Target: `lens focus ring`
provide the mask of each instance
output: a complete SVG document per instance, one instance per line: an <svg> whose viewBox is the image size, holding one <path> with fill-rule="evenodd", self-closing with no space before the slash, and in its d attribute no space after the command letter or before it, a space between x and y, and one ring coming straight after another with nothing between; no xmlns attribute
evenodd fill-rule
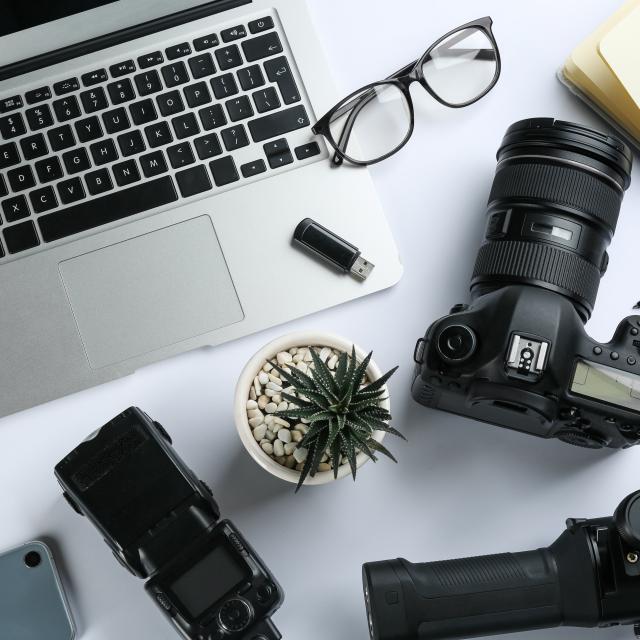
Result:
<svg viewBox="0 0 640 640"><path fill-rule="evenodd" d="M504 241L482 245L479 252L473 275L472 286L476 285L488 280L495 281L503 278L511 282L515 281L547 284L569 292L584 301L591 312L597 297L601 276L598 268L578 255L550 245L516 241Z"/></svg>
<svg viewBox="0 0 640 640"><path fill-rule="evenodd" d="M555 164L527 163L506 161L498 171L489 200L490 204L501 199L531 199L544 201L566 206L593 216L615 233L622 202L622 193L612 185L588 171Z"/></svg>

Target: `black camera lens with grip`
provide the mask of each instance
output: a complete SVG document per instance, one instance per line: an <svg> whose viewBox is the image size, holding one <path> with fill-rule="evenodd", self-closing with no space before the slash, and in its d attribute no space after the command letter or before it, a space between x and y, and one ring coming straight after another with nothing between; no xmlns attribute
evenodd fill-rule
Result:
<svg viewBox="0 0 640 640"><path fill-rule="evenodd" d="M593 311L601 278L608 264L607 249L614 235L625 190L629 187L632 158L630 149L615 139L576 124L548 119L534 119L520 122L510 127L498 154L498 167L490 197L486 241L480 250L472 279L472 293L477 296L509 284L531 284L549 289L566 296L574 303L579 314L587 321Z"/></svg>

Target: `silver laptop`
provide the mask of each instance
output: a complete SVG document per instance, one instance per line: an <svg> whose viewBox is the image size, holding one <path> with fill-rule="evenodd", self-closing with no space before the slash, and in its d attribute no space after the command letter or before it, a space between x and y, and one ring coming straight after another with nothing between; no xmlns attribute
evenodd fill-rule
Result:
<svg viewBox="0 0 640 640"><path fill-rule="evenodd" d="M311 126L340 96L334 87L303 0L76 0L34 4L18 0L4 0L0 6L0 257L0 415L5 415L130 373L149 363L206 345L215 345L390 286L402 276L399 258L367 170L331 169L325 142L311 133ZM297 223L309 216L359 247L376 267L365 283L331 271L295 248L290 241Z"/></svg>

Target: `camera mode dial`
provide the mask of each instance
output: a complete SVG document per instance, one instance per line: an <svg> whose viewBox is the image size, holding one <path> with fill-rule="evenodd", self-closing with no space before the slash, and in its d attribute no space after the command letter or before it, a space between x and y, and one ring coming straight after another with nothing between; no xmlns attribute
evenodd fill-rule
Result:
<svg viewBox="0 0 640 640"><path fill-rule="evenodd" d="M616 511L614 519L618 532L627 545L635 549L640 549L640 492L636 492L625 498Z"/></svg>
<svg viewBox="0 0 640 640"><path fill-rule="evenodd" d="M251 607L246 601L240 598L232 598L225 603L221 608L218 615L218 619L221 627L228 632L235 633L242 631L250 625L253 616Z"/></svg>

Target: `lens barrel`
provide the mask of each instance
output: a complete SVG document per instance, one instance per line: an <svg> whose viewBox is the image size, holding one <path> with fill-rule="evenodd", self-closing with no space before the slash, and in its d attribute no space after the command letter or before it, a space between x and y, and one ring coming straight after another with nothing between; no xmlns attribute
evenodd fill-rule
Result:
<svg viewBox="0 0 640 640"><path fill-rule="evenodd" d="M588 320L594 308L601 278L606 271L608 260L607 250L614 236L624 194L631 181L632 156L630 148L619 140L580 125L549 119L532 119L519 122L509 127L498 155L498 166L489 201L486 239L478 254L471 285L472 295L476 297L511 284L526 284L545 288L570 298L583 320Z"/></svg>

